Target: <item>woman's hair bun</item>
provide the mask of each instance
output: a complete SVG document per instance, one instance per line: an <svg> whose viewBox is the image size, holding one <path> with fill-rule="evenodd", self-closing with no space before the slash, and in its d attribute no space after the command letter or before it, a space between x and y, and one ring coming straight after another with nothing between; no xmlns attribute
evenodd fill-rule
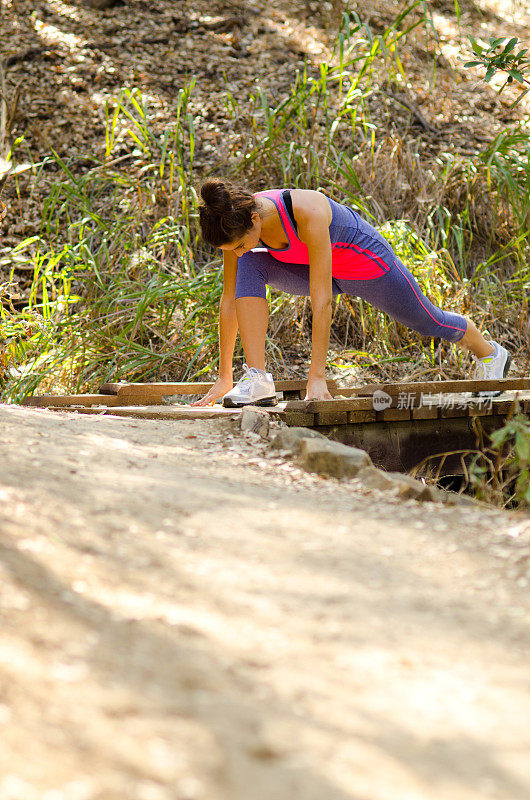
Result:
<svg viewBox="0 0 530 800"><path fill-rule="evenodd" d="M257 204L253 194L248 190L234 185L218 177L212 177L205 180L200 189L202 201L198 206L200 227L204 241L217 247L233 242L237 238L246 234L253 226L252 214L257 210Z"/></svg>
<svg viewBox="0 0 530 800"><path fill-rule="evenodd" d="M205 181L201 187L201 196L204 203L210 211L219 214L223 214L230 213L233 208L229 188L225 182L218 178L210 178Z"/></svg>

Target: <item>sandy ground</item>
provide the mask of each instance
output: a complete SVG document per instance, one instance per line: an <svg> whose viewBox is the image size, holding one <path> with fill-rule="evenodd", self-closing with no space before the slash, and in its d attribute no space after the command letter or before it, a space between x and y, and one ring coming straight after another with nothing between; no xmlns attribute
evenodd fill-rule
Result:
<svg viewBox="0 0 530 800"><path fill-rule="evenodd" d="M253 438L231 434L226 421L139 421L0 406L0 607L0 800L455 800L528 800L530 789L529 597L530 517L490 509L404 502L347 482L319 478L272 454Z"/></svg>

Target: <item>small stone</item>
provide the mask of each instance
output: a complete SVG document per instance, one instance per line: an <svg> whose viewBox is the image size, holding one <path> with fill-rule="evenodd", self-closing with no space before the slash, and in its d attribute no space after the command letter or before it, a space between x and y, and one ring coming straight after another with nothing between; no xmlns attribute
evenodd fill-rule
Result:
<svg viewBox="0 0 530 800"><path fill-rule="evenodd" d="M251 430L247 430L243 431L243 433L244 437L249 441L256 441L260 440L261 436L257 431Z"/></svg>
<svg viewBox="0 0 530 800"><path fill-rule="evenodd" d="M395 472L388 472L389 476L392 476L396 483L398 496L404 499L413 499L419 501L425 501L432 500L433 496L430 491L431 487L421 481L410 476Z"/></svg>
<svg viewBox="0 0 530 800"><path fill-rule="evenodd" d="M427 485L418 480L407 475L396 472L389 472L373 467L368 467L363 469L358 473L358 477L366 487L383 491L394 491L398 497L405 499L412 499L423 501L444 502L445 498L445 493L436 487Z"/></svg>
<svg viewBox="0 0 530 800"><path fill-rule="evenodd" d="M307 471L333 477L355 477L362 468L370 466L372 462L368 454L363 450L336 442L326 440L322 441L311 438L305 438L300 441L300 449L302 465Z"/></svg>
<svg viewBox="0 0 530 800"><path fill-rule="evenodd" d="M321 440L328 441L324 435L318 432L308 428L294 426L285 428L278 433L271 442L271 446L275 449L290 453L299 451L300 447L300 443L302 439L317 438Z"/></svg>
<svg viewBox="0 0 530 800"><path fill-rule="evenodd" d="M368 466L364 468L358 473L357 477L365 487L381 490L391 490L396 487L396 482L390 477L388 473L375 467Z"/></svg>
<svg viewBox="0 0 530 800"><path fill-rule="evenodd" d="M240 428L242 432L249 431L257 434L262 438L268 438L269 432L269 416L268 412L258 408L252 408L248 407L244 407L240 415Z"/></svg>
<svg viewBox="0 0 530 800"><path fill-rule="evenodd" d="M467 495L454 492L446 491L445 493L446 497L445 501L447 505L455 505L470 506L477 507L477 501L471 497Z"/></svg>

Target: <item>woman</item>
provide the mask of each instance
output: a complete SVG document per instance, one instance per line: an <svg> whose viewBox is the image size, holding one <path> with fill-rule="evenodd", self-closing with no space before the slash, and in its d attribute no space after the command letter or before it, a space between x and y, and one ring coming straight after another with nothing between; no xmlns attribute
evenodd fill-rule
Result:
<svg viewBox="0 0 530 800"><path fill-rule="evenodd" d="M266 296L266 285L297 295L310 295L313 316L311 361L305 399L333 399L326 386L325 369L329 340L333 296L339 294L357 295L423 335L443 338L468 348L477 360L476 378L503 378L508 371L511 359L508 351L496 342L487 341L469 318L437 308L426 298L412 274L396 256L388 242L353 210L316 191L296 189L276 189L253 193L213 177L201 186L200 222L203 240L223 250L224 280L219 319L220 360L218 378L208 393L191 405L206 406L222 396L224 406L237 407L248 404L269 405L276 403L274 380L265 368L265 341L269 312ZM246 359L245 373L234 388L232 374L232 358L238 327ZM481 392L483 396L500 392Z"/></svg>

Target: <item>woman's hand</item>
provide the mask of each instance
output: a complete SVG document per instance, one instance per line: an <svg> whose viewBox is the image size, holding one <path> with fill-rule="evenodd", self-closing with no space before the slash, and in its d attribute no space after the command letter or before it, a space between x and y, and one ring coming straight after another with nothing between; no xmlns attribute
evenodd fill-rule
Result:
<svg viewBox="0 0 530 800"><path fill-rule="evenodd" d="M307 383L305 400L309 400L313 399L320 400L326 400L333 399L327 388L327 384L325 378L315 378L309 377Z"/></svg>
<svg viewBox="0 0 530 800"><path fill-rule="evenodd" d="M213 405L216 399L222 396L232 389L234 385L232 379L219 377L205 396L196 401L192 402L190 406L204 406Z"/></svg>

